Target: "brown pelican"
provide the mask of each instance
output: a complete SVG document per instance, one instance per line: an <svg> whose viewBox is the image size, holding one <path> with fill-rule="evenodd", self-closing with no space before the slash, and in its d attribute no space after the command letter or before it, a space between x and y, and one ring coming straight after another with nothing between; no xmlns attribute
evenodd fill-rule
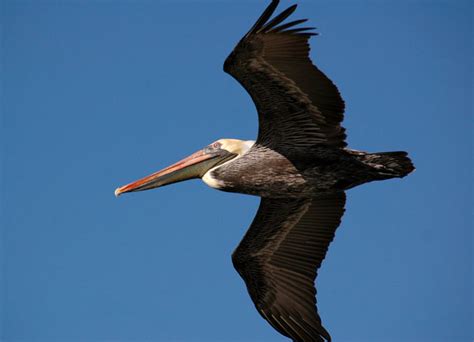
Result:
<svg viewBox="0 0 474 342"><path fill-rule="evenodd" d="M259 121L257 141L245 141L234 139L220 139L188 157L160 171L117 189L116 194L146 190L189 179L200 178L211 188L260 196L261 200L256 216L244 237L232 256L233 264L246 283L249 294L261 316L279 332L295 341L330 341L330 335L322 325L316 306L314 280L343 215L345 202L345 190L367 182L407 176L414 168L406 152L367 153L346 148L345 131L342 126L344 103L337 88L310 60L308 40L314 33L311 27L297 27L306 20L283 22L296 10L296 4L270 19L280 1L273 0L251 29L239 42L224 63L224 70L235 78L247 91L256 105Z"/></svg>

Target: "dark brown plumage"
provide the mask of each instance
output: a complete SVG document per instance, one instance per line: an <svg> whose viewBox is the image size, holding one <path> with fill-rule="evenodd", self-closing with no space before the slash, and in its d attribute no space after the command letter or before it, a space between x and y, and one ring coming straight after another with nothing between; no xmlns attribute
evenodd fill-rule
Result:
<svg viewBox="0 0 474 342"><path fill-rule="evenodd" d="M296 5L290 7L265 25L279 2L273 1L252 28L237 45L224 63L224 70L233 76L249 93L256 105L259 117L259 129L257 143L281 152L291 149L323 144L339 148L346 147L344 129L340 124L343 119L344 103L337 88L309 59L309 37L314 34L310 28L288 29L304 21L300 20L274 27L285 19L296 9Z"/></svg>
<svg viewBox="0 0 474 342"><path fill-rule="evenodd" d="M339 224L344 211L345 197L344 192L335 192L318 198L290 199L280 199L262 198L256 217L242 241L233 254L232 259L235 267L246 283L251 297L259 313L277 330L284 335L298 341L322 340L319 335L330 341L329 333L323 328L316 306L314 281L319 267L326 254L329 245Z"/></svg>
<svg viewBox="0 0 474 342"><path fill-rule="evenodd" d="M258 110L259 128L257 141L244 141L233 139L221 139L173 165L142 179L117 189L116 194L150 189L193 178L202 178L205 183L220 190L261 196L260 207L248 231L232 256L233 264L246 283L248 291L259 313L279 332L295 341L306 342L332 340L323 325L317 310L314 281L343 214L346 196L344 191L367 182L407 176L414 168L406 152L367 153L346 148L345 129L341 126L345 105L336 86L310 61L308 39L315 34L312 27L299 27L306 19L283 22L296 10L296 4L270 19L280 1L273 0L255 24L236 46L224 63L224 70L230 74L248 91Z"/></svg>
<svg viewBox="0 0 474 342"><path fill-rule="evenodd" d="M295 4L269 21L279 2L273 0L256 23L237 45L224 63L224 70L233 76L249 93L256 106L259 119L259 129L257 141L247 154L235 162L216 169L211 175L223 182L221 190L243 192L263 196L258 212L248 232L233 255L233 263L246 283L250 295L259 313L278 331L296 341L330 341L330 335L323 327L316 308L314 280L344 211L345 197L344 190L366 182L407 175L414 168L405 154L395 152L398 170L390 169L387 156L376 155L380 162L372 165L366 161L375 155L346 149L345 130L341 125L345 106L337 87L310 60L308 39L315 34L312 27L294 27L307 20L297 20L284 24L280 24L297 9ZM261 165L256 161L264 156L266 163ZM273 172L270 178L268 168Z"/></svg>

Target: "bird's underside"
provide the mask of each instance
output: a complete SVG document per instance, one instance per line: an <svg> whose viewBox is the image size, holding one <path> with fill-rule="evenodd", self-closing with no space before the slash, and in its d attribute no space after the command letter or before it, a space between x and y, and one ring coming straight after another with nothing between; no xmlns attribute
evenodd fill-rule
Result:
<svg viewBox="0 0 474 342"><path fill-rule="evenodd" d="M367 182L407 176L414 168L405 152L366 153L346 148L345 130L341 125L344 112L344 103L336 86L310 61L308 40L314 33L313 28L299 26L307 20L284 21L296 10L296 4L270 19L280 1L273 0L250 30L239 42L224 63L224 70L235 78L247 91L255 104L258 114L259 128L257 141L244 141L233 139L221 139L186 158L160 171L119 188L115 192L117 196L123 193L146 190L193 178L200 178L211 187L226 191L243 193L260 196L261 200L257 214L242 241L232 255L233 264L246 283L249 294L259 313L277 331L297 342L331 341L329 333L323 326L317 310L314 281L343 214L346 197L345 190Z"/></svg>
<svg viewBox="0 0 474 342"><path fill-rule="evenodd" d="M243 193L269 198L311 198L330 193L343 191L364 183L376 180L381 180L398 176L393 170L383 169L387 172L386 176L376 166L365 163L368 153L319 145L303 148L293 153L289 152L285 155L261 145L255 143L248 152L231 163L225 164L211 171L209 176L219 181L218 189L223 191ZM265 163L258 162L263 158L265 159Z"/></svg>

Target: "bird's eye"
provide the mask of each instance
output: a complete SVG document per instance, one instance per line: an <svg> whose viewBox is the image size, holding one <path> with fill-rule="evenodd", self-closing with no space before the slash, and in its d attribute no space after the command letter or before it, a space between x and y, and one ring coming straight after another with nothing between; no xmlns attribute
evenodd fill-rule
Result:
<svg viewBox="0 0 474 342"><path fill-rule="evenodd" d="M211 144L206 147L205 150L208 153L212 153L210 152L217 150L215 149L220 149L220 148L222 144L218 142L215 142Z"/></svg>

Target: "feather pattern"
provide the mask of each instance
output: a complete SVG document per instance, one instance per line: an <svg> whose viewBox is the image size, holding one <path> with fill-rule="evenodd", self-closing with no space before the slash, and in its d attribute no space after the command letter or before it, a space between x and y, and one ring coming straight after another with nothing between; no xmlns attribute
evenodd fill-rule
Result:
<svg viewBox="0 0 474 342"><path fill-rule="evenodd" d="M248 231L232 256L233 264L246 283L250 295L259 313L280 333L297 341L330 341L330 335L323 327L316 308L316 303L314 281L323 260L344 212L345 192L336 192L310 199L276 199L262 198L257 214Z"/></svg>
<svg viewBox="0 0 474 342"><path fill-rule="evenodd" d="M277 27L275 27L270 31L269 32L275 33L279 32L283 30L299 24L303 23L307 21L307 19L299 19L301 20L297 20L289 22L285 24L283 24Z"/></svg>
<svg viewBox="0 0 474 342"><path fill-rule="evenodd" d="M308 42L309 37L315 34L312 27L296 27L306 19L281 24L296 10L296 5L290 7L268 22L280 1L273 0L252 28L237 45L224 63L224 70L235 78L249 93L257 108L259 119L258 143L283 153L290 150L321 144L341 148L345 147L345 131L341 124L343 119L344 103L337 88L311 61L309 57L310 48Z"/></svg>
<svg viewBox="0 0 474 342"><path fill-rule="evenodd" d="M297 6L298 5L293 5L288 8L275 17L263 26L259 32L266 32L270 30L283 21L288 17L296 10Z"/></svg>

